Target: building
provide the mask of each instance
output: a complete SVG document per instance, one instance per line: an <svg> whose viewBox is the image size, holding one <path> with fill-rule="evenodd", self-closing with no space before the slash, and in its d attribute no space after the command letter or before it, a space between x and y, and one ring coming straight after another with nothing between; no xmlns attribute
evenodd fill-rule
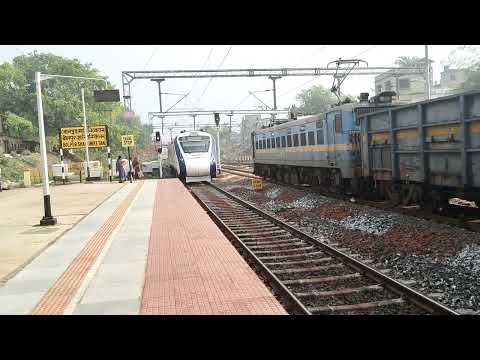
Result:
<svg viewBox="0 0 480 360"><path fill-rule="evenodd" d="M425 100L427 98L426 87L426 76L422 74L416 75L408 74L402 75L402 72L408 72L408 70L397 70L391 70L375 77L375 93L378 94L384 91L396 91L398 101L412 102ZM433 84L433 72L430 68L430 78L431 98L434 98L451 95L454 89L467 79L464 71L459 69L452 69L446 65L441 73L440 83Z"/></svg>
<svg viewBox="0 0 480 360"><path fill-rule="evenodd" d="M451 95L456 88L460 87L462 83L466 80L466 74L464 70L458 69L452 69L448 66L445 66L443 71L441 73L440 82L436 83L432 89L432 98L444 96Z"/></svg>
<svg viewBox="0 0 480 360"><path fill-rule="evenodd" d="M397 100L403 102L412 102L424 100L426 97L426 76L422 74L409 74L408 75L409 70L390 70L375 77L375 94L377 95L385 91L394 91L397 95ZM432 80L430 85L433 85ZM407 74L401 74L406 72Z"/></svg>
<svg viewBox="0 0 480 360"><path fill-rule="evenodd" d="M0 114L0 153L20 152L24 150L28 150L32 152L39 152L39 145L38 141L21 139L19 138L10 136L6 124L6 117Z"/></svg>
<svg viewBox="0 0 480 360"><path fill-rule="evenodd" d="M442 73L441 71L440 87L445 88L450 88L460 86L466 79L466 75L464 70L458 69L451 69L450 66L444 66L444 69Z"/></svg>

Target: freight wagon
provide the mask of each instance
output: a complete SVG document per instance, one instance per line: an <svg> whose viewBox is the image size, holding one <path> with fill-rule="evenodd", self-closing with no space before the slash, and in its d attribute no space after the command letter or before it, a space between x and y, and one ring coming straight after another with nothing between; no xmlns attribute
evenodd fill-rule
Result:
<svg viewBox="0 0 480 360"><path fill-rule="evenodd" d="M455 197L480 202L480 91L473 91L411 104L360 116L361 132L361 140L362 176L369 179L379 196L404 204L424 202L432 202L435 209L442 209L447 203L449 198Z"/></svg>

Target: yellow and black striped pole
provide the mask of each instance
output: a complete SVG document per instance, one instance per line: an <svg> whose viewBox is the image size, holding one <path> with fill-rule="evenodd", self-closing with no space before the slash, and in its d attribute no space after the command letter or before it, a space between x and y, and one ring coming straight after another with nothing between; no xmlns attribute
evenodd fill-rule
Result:
<svg viewBox="0 0 480 360"><path fill-rule="evenodd" d="M65 184L65 170L64 163L63 150L64 149L60 148L60 157L61 163L62 179L62 183Z"/></svg>
<svg viewBox="0 0 480 360"><path fill-rule="evenodd" d="M109 176L109 181L112 182L112 162L110 148L111 147L107 147L108 157Z"/></svg>

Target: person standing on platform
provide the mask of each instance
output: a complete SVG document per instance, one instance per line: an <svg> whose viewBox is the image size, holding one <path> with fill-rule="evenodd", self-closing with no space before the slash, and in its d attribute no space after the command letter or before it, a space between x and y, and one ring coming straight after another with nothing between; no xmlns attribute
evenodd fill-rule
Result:
<svg viewBox="0 0 480 360"><path fill-rule="evenodd" d="M138 157L134 157L132 164L132 166L134 174L134 179L138 180L139 179L140 167L140 163L138 159Z"/></svg>
<svg viewBox="0 0 480 360"><path fill-rule="evenodd" d="M127 165L128 169L127 167L128 178L126 179L131 180L133 181L133 171L132 160L130 156L127 163Z"/></svg>
<svg viewBox="0 0 480 360"><path fill-rule="evenodd" d="M123 157L119 156L116 163L116 169L118 173L119 181L121 183L124 181L125 177L125 170L122 163L122 158Z"/></svg>

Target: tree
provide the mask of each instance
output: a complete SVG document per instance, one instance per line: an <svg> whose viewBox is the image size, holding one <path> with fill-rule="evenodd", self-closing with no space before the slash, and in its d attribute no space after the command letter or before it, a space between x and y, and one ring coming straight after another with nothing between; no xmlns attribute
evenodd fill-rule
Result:
<svg viewBox="0 0 480 360"><path fill-rule="evenodd" d="M17 115L9 112L6 112L6 119L7 131L10 136L20 138L28 138L34 135L34 129L32 123Z"/></svg>
<svg viewBox="0 0 480 360"><path fill-rule="evenodd" d="M37 106L35 76L35 72L39 71L43 73L74 76L103 78L98 71L92 68L92 64L83 64L76 59L65 58L51 54L39 53L34 52L33 54L19 56L13 59L12 64L5 63L0 66L0 102L3 111L10 111L30 121L34 127L38 127L36 110ZM85 99L88 107L93 106L93 89L105 86L100 82L95 83L91 81L53 78L42 82L42 97L45 123L47 135L56 134L60 127L77 125L82 116L82 109L80 93L82 86L85 90Z"/></svg>
<svg viewBox="0 0 480 360"><path fill-rule="evenodd" d="M298 109L299 112L307 115L310 114L315 114L323 112L329 109L333 104L337 103L337 100L333 93L329 90L320 85L318 85L302 91L296 96L297 101L299 101L300 105Z"/></svg>
<svg viewBox="0 0 480 360"><path fill-rule="evenodd" d="M412 57L406 56L401 56L396 59L395 64L402 67L412 67L421 66L425 64L425 58L415 57L417 56Z"/></svg>
<svg viewBox="0 0 480 360"><path fill-rule="evenodd" d="M479 48L470 46L461 46L449 53L448 59L444 61L444 65L448 65L456 67L458 69L462 69L465 73L465 81L455 86L452 90L457 91L480 90L480 60L479 62L480 52Z"/></svg>

